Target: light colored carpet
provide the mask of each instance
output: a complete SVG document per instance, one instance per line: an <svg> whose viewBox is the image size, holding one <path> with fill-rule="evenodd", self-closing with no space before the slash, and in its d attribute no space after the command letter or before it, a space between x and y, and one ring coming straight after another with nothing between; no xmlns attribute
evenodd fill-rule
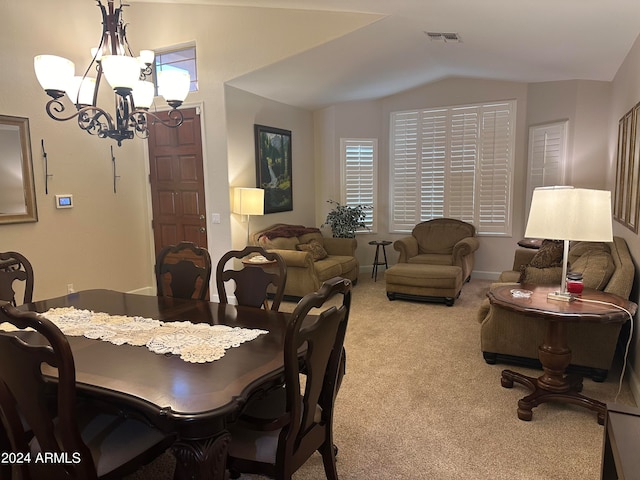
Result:
<svg viewBox="0 0 640 480"><path fill-rule="evenodd" d="M538 376L540 371L515 366L489 365L484 362L479 346L480 326L476 320L476 311L490 285L489 281L473 280L464 286L460 297L453 307L435 304L387 300L383 275L374 283L365 273L354 289L351 315L346 339L347 372L337 399L334 419L335 441L339 448L338 469L341 480L399 479L458 480L462 479L521 480L594 480L599 479L603 433L594 413L576 406L550 403L534 408L532 422L520 421L516 415L517 401L529 392L517 384L510 390L500 386L500 371L507 368ZM616 366L603 384L585 378L583 394L612 403L617 393L620 368ZM171 479L172 458L167 454L128 479ZM320 456L316 455L295 474L295 480L325 479ZM635 405L626 382L616 403ZM295 304L287 303L282 309L289 311ZM244 475L242 479L258 479L263 477Z"/></svg>

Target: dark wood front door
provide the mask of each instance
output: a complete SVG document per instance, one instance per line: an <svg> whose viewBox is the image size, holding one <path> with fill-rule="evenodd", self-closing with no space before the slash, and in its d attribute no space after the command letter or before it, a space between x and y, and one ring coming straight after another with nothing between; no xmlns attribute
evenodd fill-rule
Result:
<svg viewBox="0 0 640 480"><path fill-rule="evenodd" d="M150 169L150 184L152 201L154 238L156 255L165 245L174 245L182 241L191 241L202 247L207 248L206 218L200 116L196 109L183 109L184 123L178 128L168 128L160 124L152 125L148 141ZM161 118L167 119L167 112L160 112Z"/></svg>

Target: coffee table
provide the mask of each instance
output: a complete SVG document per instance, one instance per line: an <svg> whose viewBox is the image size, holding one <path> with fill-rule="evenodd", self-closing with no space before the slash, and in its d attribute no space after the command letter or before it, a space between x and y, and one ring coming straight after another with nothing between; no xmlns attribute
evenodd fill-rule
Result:
<svg viewBox="0 0 640 480"><path fill-rule="evenodd" d="M491 303L497 307L544 319L548 323L543 343L539 348L539 356L544 372L540 377L534 378L509 370L503 370L501 377L501 385L506 388L512 388L515 381L531 389L531 393L518 401L517 415L520 420L528 421L532 419L534 407L549 401L572 403L596 412L598 424L604 424L606 404L582 395L582 377L564 373L571 360L571 353L567 336L567 322L586 323L590 322L607 323L625 323L629 318L627 311L632 315L636 313L637 305L616 295L591 289L585 289L580 299L570 302L548 299L546 294L559 290L559 286L535 285L524 284L516 288L512 284L495 287L487 294ZM517 297L512 294L513 289L532 292L529 298Z"/></svg>

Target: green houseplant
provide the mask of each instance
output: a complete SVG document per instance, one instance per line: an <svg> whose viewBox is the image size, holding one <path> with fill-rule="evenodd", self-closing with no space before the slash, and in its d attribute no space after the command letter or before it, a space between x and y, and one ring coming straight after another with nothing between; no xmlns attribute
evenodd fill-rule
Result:
<svg viewBox="0 0 640 480"><path fill-rule="evenodd" d="M371 206L363 205L347 206L333 200L326 201L335 207L329 212L323 225L327 225L331 227L333 237L338 238L355 238L355 232L362 228L368 228L364 222L366 215L365 210L373 208Z"/></svg>

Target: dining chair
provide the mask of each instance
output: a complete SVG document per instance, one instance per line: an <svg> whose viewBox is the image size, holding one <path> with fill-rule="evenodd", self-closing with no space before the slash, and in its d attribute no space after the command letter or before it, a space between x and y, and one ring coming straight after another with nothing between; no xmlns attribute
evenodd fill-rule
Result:
<svg viewBox="0 0 640 480"><path fill-rule="evenodd" d="M287 273L287 267L281 256L274 252L269 252L258 246L248 246L241 250L232 250L223 255L217 265L216 274L216 280L219 302L224 304L228 303L228 298L225 283L231 280L235 285L234 295L239 305L259 308L263 306L268 309L268 303L267 299L270 289L274 290L273 297L270 309L277 312L283 299ZM233 265L228 268L227 263L233 259L242 261L242 268L235 269ZM256 258L260 261L251 261Z"/></svg>
<svg viewBox="0 0 640 480"><path fill-rule="evenodd" d="M0 301L8 301L14 306L23 303L28 303L32 301L34 278L33 269L31 263L20 253L10 251L8 252L0 252ZM22 298L22 302L18 303L16 299L16 282L24 282L20 288L23 292Z"/></svg>
<svg viewBox="0 0 640 480"><path fill-rule="evenodd" d="M285 335L284 346L284 357L285 381L284 387L267 391L264 396L252 396L236 421L227 425L231 436L227 465L232 478L238 478L241 473L256 473L282 479L291 479L292 474L307 461L315 451L319 451L322 456L326 477L330 480L337 480L336 455L337 450L333 442L333 413L339 371L351 300L351 281L337 277L324 283L318 291L307 295L300 300L291 316ZM330 299L339 294L343 297L339 304L325 305ZM312 308L324 308L317 316L307 317ZM301 374L303 370L305 381L301 382Z"/></svg>
<svg viewBox="0 0 640 480"><path fill-rule="evenodd" d="M168 435L140 420L131 412L126 416L114 408L104 409L87 400L77 397L74 358L67 339L57 326L39 314L19 311L8 303L0 305L0 323L7 322L20 330L0 333L0 416L3 443L8 443L9 451L19 454L30 453L30 461L14 462L11 475L4 469L2 478L39 479L120 479L163 453L175 440L172 435ZM44 374L41 369L42 364L57 369L57 382ZM41 335L22 330L29 328ZM54 454L57 461L51 461Z"/></svg>
<svg viewBox="0 0 640 480"><path fill-rule="evenodd" d="M155 268L157 288L157 295L161 296L203 300L208 298L210 280L212 268L210 254L205 248L199 247L194 242L181 242L176 245L170 245L163 248L158 255Z"/></svg>

